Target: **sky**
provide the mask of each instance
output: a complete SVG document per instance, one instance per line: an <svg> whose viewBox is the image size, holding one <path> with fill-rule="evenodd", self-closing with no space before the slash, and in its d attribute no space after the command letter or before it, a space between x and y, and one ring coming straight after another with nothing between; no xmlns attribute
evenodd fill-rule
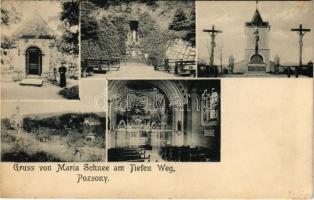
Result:
<svg viewBox="0 0 314 200"><path fill-rule="evenodd" d="M60 34L57 28L60 23L59 18L59 16L62 10L62 7L59 1L23 1L9 0L5 0L1 2L1 6L5 6L9 4L11 5L18 11L22 14L22 20L18 23L14 25L7 30L5 30L7 34L13 32L26 21L32 18L34 14L35 13L39 13L43 19L47 22L50 28L54 30L57 34Z"/></svg>
<svg viewBox="0 0 314 200"><path fill-rule="evenodd" d="M245 2L241 1L236 2L232 1L196 1L197 13L197 52L200 59L207 61L209 60L208 46L210 43L210 38L208 34L203 32L203 29L208 29L215 25L215 28L223 31L223 33L217 35L216 40L217 47L215 49L215 63L220 65L219 54L219 50L222 46L223 63L227 64L229 56L232 54L235 58L236 62L244 59L245 42L244 23L251 20L256 8L256 1ZM313 60L313 27L312 21L313 17L313 6L312 1L288 1L284 2L272 1L259 1L258 8L264 21L268 21L271 26L269 36L270 56L271 60L278 55L282 64L287 63L298 63L299 57L299 39L297 33L289 31L292 28L298 27L302 22L304 28L310 28L312 31L304 36L303 57L303 63L307 63L310 59Z"/></svg>
<svg viewBox="0 0 314 200"><path fill-rule="evenodd" d="M105 94L106 90L107 84L105 80L81 80L80 88L80 92L81 100L66 100L38 101L11 101L1 102L1 118L7 118L11 116L16 113L17 106L19 106L20 112L21 115L34 114L52 113L61 112L105 112L107 109L107 99Z"/></svg>

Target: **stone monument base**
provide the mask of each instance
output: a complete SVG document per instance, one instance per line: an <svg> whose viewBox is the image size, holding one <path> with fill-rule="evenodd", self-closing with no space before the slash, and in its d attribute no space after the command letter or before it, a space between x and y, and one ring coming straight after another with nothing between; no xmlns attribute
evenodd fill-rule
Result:
<svg viewBox="0 0 314 200"><path fill-rule="evenodd" d="M248 69L247 73L250 74L258 74L256 75L266 74L266 64L250 64L248 65Z"/></svg>

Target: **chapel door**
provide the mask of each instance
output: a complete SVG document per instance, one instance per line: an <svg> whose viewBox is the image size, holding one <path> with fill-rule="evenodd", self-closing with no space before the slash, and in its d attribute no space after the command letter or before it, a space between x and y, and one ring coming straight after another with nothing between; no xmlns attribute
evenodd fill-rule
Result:
<svg viewBox="0 0 314 200"><path fill-rule="evenodd" d="M26 75L41 75L42 71L42 53L40 49L36 47L31 47L26 50Z"/></svg>

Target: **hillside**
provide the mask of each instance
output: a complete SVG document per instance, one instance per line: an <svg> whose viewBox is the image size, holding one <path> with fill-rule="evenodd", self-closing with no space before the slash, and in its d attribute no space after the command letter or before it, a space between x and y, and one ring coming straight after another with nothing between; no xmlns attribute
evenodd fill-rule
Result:
<svg viewBox="0 0 314 200"><path fill-rule="evenodd" d="M104 159L105 155L105 141L106 119L104 113L60 113L31 114L23 116L23 128L19 129L10 124L10 119L1 119L1 149L2 161L29 162L38 161L100 161Z"/></svg>
<svg viewBox="0 0 314 200"><path fill-rule="evenodd" d="M81 32L82 38L82 60L89 58L93 58L122 57L126 55L129 30L129 21L135 20L139 22L138 34L140 39L140 44L142 51L146 52L155 57L163 57L170 40L180 38L195 45L195 9L194 1L154 1L150 0L136 1L104 1L93 0L82 2Z"/></svg>

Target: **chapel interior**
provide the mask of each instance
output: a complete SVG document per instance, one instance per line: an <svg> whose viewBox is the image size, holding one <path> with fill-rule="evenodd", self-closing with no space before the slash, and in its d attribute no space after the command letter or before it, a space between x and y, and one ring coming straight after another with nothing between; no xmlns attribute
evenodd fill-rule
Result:
<svg viewBox="0 0 314 200"><path fill-rule="evenodd" d="M122 80L116 81L112 79L109 83L108 147L108 161L115 162L161 162L165 161L170 162L220 162L220 80Z"/></svg>

